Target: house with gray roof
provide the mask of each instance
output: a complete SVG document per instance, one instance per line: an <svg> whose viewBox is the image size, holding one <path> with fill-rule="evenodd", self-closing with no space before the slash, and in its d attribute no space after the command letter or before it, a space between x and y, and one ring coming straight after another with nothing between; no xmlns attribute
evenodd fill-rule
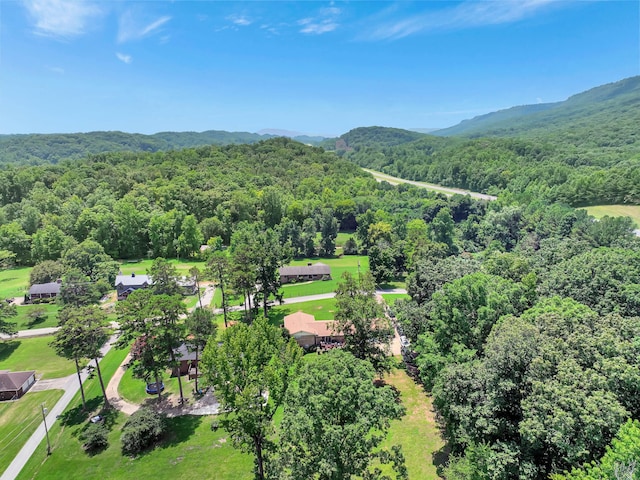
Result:
<svg viewBox="0 0 640 480"><path fill-rule="evenodd" d="M28 300L32 302L39 299L49 299L57 297L60 293L61 283L60 281L56 282L52 282L43 284L33 284L30 288L28 294Z"/></svg>
<svg viewBox="0 0 640 480"><path fill-rule="evenodd" d="M284 266L279 269L280 281L283 284L301 281L324 280L331 280L331 271L328 265L319 262L314 264L309 263L305 266Z"/></svg>
<svg viewBox="0 0 640 480"><path fill-rule="evenodd" d="M115 285L117 292L117 300L125 300L129 294L138 289L147 288L153 284L151 278L147 275L137 275L134 272L130 275L116 275Z"/></svg>
<svg viewBox="0 0 640 480"><path fill-rule="evenodd" d="M9 400L14 400L20 398L35 382L35 371L13 372L6 370L2 370L0 373L0 401Z"/></svg>

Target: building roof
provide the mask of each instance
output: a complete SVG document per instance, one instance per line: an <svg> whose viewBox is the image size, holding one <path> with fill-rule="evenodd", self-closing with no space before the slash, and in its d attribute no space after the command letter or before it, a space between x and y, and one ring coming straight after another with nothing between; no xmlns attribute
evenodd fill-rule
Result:
<svg viewBox="0 0 640 480"><path fill-rule="evenodd" d="M130 287L141 286L145 284L150 285L153 283L151 279L148 275L136 275L134 272L130 275L116 275L115 286L121 285L126 287Z"/></svg>
<svg viewBox="0 0 640 480"><path fill-rule="evenodd" d="M280 268L279 271L280 275L289 276L319 275L330 275L330 268L328 265L321 263L315 263L317 264L302 266L285 266Z"/></svg>
<svg viewBox="0 0 640 480"><path fill-rule="evenodd" d="M60 290L61 284L57 282L49 282L51 283L39 284L34 284L30 287L29 291L29 295L38 294L36 295L49 294L59 294Z"/></svg>
<svg viewBox="0 0 640 480"><path fill-rule="evenodd" d="M314 316L300 311L284 317L284 326L292 336L301 333L306 333L322 337L336 335L336 332L333 331L334 320L322 321L316 321Z"/></svg>
<svg viewBox="0 0 640 480"><path fill-rule="evenodd" d="M178 348L174 349L176 356L176 360L181 361L192 361L196 359L196 353L195 349L191 350L191 345L185 344L187 343L182 343Z"/></svg>
<svg viewBox="0 0 640 480"><path fill-rule="evenodd" d="M17 391L29 378L35 374L35 371L14 372L10 372L5 370L6 371L0 371L0 392L10 392Z"/></svg>

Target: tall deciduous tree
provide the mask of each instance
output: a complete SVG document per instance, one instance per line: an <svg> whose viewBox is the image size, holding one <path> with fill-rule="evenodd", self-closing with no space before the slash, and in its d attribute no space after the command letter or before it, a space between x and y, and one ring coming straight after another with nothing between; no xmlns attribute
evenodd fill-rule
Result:
<svg viewBox="0 0 640 480"><path fill-rule="evenodd" d="M271 325L264 319L258 319L250 326L241 323L227 329L223 332L220 346L215 342L209 342L205 348L202 358L202 368L207 380L214 386L216 396L221 404L223 415L223 426L230 433L235 446L254 455L256 470L256 477L260 480L264 480L266 469L265 452L272 450L273 416L282 404L286 392L297 372L301 363L302 351L293 339L285 340L280 328Z"/></svg>
<svg viewBox="0 0 640 480"><path fill-rule="evenodd" d="M198 372L199 354L205 347L210 338L215 338L217 326L214 322L214 317L212 311L202 308L196 308L187 316L186 325L188 343L195 347L195 389L198 393Z"/></svg>
<svg viewBox="0 0 640 480"><path fill-rule="evenodd" d="M320 232L321 236L320 243L320 256L332 257L335 253L337 235L339 228L338 220L333 216L333 210L329 209L324 209L320 221Z"/></svg>
<svg viewBox="0 0 640 480"><path fill-rule="evenodd" d="M222 251L217 251L212 253L206 268L207 275L215 281L217 286L221 292L221 306L223 313L225 328L228 328L228 321L227 317L228 313L228 297L227 299L228 288L231 278L231 264L227 253Z"/></svg>
<svg viewBox="0 0 640 480"><path fill-rule="evenodd" d="M194 215L187 215L182 222L180 230L180 234L177 240L177 252L180 257L187 258L191 257L199 252L200 247L204 241L204 237Z"/></svg>
<svg viewBox="0 0 640 480"><path fill-rule="evenodd" d="M67 307L60 312L59 319L59 328L55 334L54 340L51 344L58 355L74 361L80 386L83 404L83 408L86 408L85 396L80 371L80 363L84 358L94 359L105 403L105 408L109 406L105 388L98 360L102 356L100 351L108 337L105 326L106 314L99 307L93 306L84 307Z"/></svg>
<svg viewBox="0 0 640 480"><path fill-rule="evenodd" d="M393 329L383 312L381 305L377 301L375 295L375 281L369 272L361 275L359 279L354 277L349 271L342 274L342 281L338 283L336 294L336 319L335 330L343 333L345 340L345 349L361 360L368 360L379 373L389 369L388 354L390 342L393 337Z"/></svg>
<svg viewBox="0 0 640 480"><path fill-rule="evenodd" d="M358 477L378 478L379 472L370 471L374 460L393 460L398 479L407 477L402 454L396 446L392 454L379 448L390 426L390 421L403 415L404 411L395 394L388 386L379 387L373 383L375 372L370 363L358 359L346 352L335 350L306 365L286 395L283 418L279 433L279 459L273 466L281 478L296 480L340 480Z"/></svg>
<svg viewBox="0 0 640 480"><path fill-rule="evenodd" d="M12 322L8 322L7 319L17 316L17 307L13 304L8 304L5 302L0 302L0 333L8 335L13 335L16 331L16 324Z"/></svg>

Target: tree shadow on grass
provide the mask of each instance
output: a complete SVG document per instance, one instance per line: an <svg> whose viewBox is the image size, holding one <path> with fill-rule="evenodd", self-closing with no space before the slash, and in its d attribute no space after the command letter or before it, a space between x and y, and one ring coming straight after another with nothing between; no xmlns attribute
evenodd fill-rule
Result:
<svg viewBox="0 0 640 480"><path fill-rule="evenodd" d="M160 443L159 448L165 448L177 445L187 441L193 436L203 420L203 416L187 415L180 416L166 419L167 425L167 434L164 440Z"/></svg>
<svg viewBox="0 0 640 480"><path fill-rule="evenodd" d="M432 462L436 469L439 476L442 476L444 469L448 463L451 452L451 449L448 443L432 454Z"/></svg>
<svg viewBox="0 0 640 480"><path fill-rule="evenodd" d="M85 409L84 410L82 404L65 411L59 418L61 425L69 427L81 424L88 421L93 412L97 410L103 400L103 396L97 396L87 400Z"/></svg>
<svg viewBox="0 0 640 480"><path fill-rule="evenodd" d="M0 362L7 360L12 354L21 345L21 341L17 340L10 340L6 341L0 341Z"/></svg>

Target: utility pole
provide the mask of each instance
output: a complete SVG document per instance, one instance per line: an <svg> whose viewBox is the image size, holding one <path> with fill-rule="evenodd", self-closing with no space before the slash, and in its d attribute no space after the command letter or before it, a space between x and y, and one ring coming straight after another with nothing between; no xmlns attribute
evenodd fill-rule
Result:
<svg viewBox="0 0 640 480"><path fill-rule="evenodd" d="M48 430L46 422L46 415L48 412L44 405L46 404L42 403L41 408L43 420L46 435L47 443L47 455L51 455L51 448Z"/></svg>

